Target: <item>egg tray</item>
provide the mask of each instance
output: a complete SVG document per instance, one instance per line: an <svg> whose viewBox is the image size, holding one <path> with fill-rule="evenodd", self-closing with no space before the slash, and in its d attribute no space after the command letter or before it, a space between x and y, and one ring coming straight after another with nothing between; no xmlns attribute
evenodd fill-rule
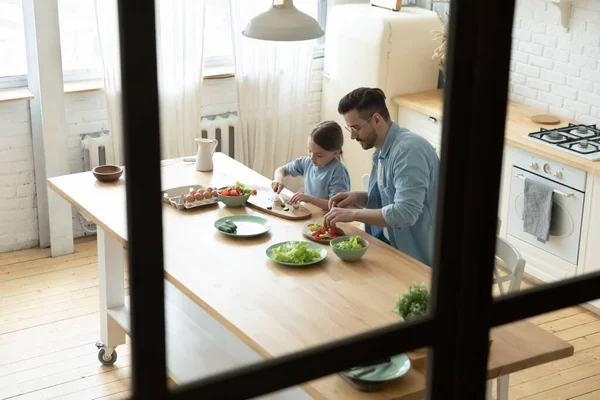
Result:
<svg viewBox="0 0 600 400"><path fill-rule="evenodd" d="M197 200L193 202L187 202L183 201L182 194L184 198L191 190L198 191L199 189L206 190L207 187L200 185L190 185L186 186L182 186L169 189L162 191L162 200L180 210L189 209L215 204L219 201L217 197L213 197L209 199Z"/></svg>

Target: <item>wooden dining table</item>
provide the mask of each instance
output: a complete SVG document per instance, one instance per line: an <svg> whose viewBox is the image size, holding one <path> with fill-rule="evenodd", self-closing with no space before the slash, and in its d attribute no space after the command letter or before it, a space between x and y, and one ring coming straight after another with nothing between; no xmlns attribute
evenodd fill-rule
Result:
<svg viewBox="0 0 600 400"><path fill-rule="evenodd" d="M306 240L302 235L303 221L293 221L266 214L250 206L230 208L220 203L191 209L180 210L164 202L163 211L164 262L165 279L173 289L166 300L167 356L168 375L178 384L190 382L199 378L240 364L232 354L228 365L205 361L212 351L208 343L216 343L214 337L196 316L200 312L212 319L219 327L231 333L257 356L246 361L276 357L399 322L402 318L393 311L397 298L412 285L425 283L429 287L431 269L351 224L339 224L346 234L363 236L371 245L363 258L355 262L343 262L326 244L327 258L312 266L300 268L282 266L270 260L264 252L271 244L291 240ZM127 230L125 172L117 182L103 183L96 180L90 171L48 179L48 186L97 225L101 340L110 350L125 342L125 335L130 333L128 297L124 295L125 253L128 241ZM573 346L525 320L492 329L488 378L493 378L573 355ZM185 163L182 159L164 160L161 168L163 189L195 184L213 187L231 185L238 181L259 192L270 191L270 180L222 153L215 153L213 172L197 172L193 163ZM422 399L425 386L425 373L421 362L415 358L414 368L376 393L360 393L336 374L299 385L310 397L333 399ZM214 222L221 217L240 214L259 215L271 221L271 231L254 238L239 238L226 236L213 227ZM308 204L313 220L322 217L323 211Z"/></svg>

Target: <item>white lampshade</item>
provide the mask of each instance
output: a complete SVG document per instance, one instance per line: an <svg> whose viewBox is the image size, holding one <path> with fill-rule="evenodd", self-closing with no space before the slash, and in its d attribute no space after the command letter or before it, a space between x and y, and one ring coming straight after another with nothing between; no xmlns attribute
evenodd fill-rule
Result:
<svg viewBox="0 0 600 400"><path fill-rule="evenodd" d="M268 11L258 15L249 21L242 34L250 38L275 41L297 41L314 39L323 36L324 32L317 21L310 16L298 10L293 4L293 0L276 0Z"/></svg>

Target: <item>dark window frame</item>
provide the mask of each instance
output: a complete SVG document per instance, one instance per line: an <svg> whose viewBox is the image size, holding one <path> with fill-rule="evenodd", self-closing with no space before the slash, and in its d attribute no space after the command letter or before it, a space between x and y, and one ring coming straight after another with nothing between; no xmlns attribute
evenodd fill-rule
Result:
<svg viewBox="0 0 600 400"><path fill-rule="evenodd" d="M507 97L514 0L495 2L460 0L452 1L445 88L443 135L438 212L432 287L432 309L430 315L206 378L168 391L166 377L162 211L160 197L160 151L157 80L156 66L155 15L153 2L138 0L118 2L122 69L124 142L127 173L127 211L132 333L133 396L138 399L157 398L213 398L244 399L275 391L328 375L352 366L371 362L383 356L429 346L427 399L446 399L484 398L488 350L489 328L597 298L600 281L600 272L493 299L491 289ZM148 192L154 193L155 202L147 202ZM135 187L145 187L143 195ZM458 190L452 184L460 184Z"/></svg>

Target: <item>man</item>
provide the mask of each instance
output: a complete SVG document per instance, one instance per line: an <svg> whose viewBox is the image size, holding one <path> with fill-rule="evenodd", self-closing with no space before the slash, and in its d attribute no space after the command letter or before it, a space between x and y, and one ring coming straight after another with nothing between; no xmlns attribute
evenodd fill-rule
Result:
<svg viewBox="0 0 600 400"><path fill-rule="evenodd" d="M324 216L324 224L331 227L340 222L358 221L364 223L368 233L389 244L408 255L430 266L433 260L433 247L438 184L439 159L434 149L427 140L392 121L385 102L385 95L379 88L357 88L345 96L339 102L338 111L344 118L352 139L357 141L365 150L375 147L372 169L369 181L368 192L343 192L332 197L329 202L330 211ZM361 209L343 208L357 204Z"/></svg>

